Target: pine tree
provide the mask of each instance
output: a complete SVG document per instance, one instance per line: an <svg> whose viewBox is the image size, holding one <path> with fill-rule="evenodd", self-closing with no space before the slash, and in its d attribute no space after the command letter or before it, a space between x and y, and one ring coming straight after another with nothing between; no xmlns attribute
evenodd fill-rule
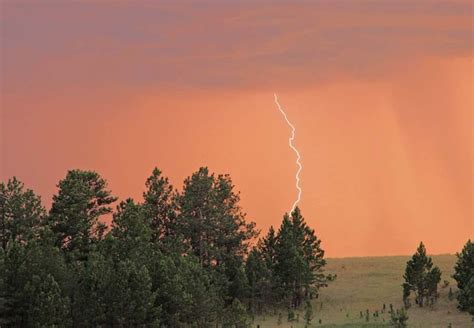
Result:
<svg viewBox="0 0 474 328"><path fill-rule="evenodd" d="M6 250L8 242L17 242L24 244L38 238L41 222L45 214L45 210L41 203L40 197L35 195L33 191L28 189L26 191L23 184L14 177L6 183L0 183L0 239L1 247Z"/></svg>
<svg viewBox="0 0 474 328"><path fill-rule="evenodd" d="M441 280L441 272L439 268L435 266L429 271L427 276L426 281L428 288L427 295L430 301L430 303L432 306L438 297L438 285Z"/></svg>
<svg viewBox="0 0 474 328"><path fill-rule="evenodd" d="M247 310L243 304L236 298L233 301L231 305L227 308L225 317L222 328L245 328L250 327L250 319L248 315Z"/></svg>
<svg viewBox="0 0 474 328"><path fill-rule="evenodd" d="M127 199L119 204L113 216L112 229L98 249L105 261L103 266L99 266L99 270L104 270L106 273L99 282L102 289L98 293L103 296L102 303L105 309L105 323L110 326L138 326L142 325L153 326L158 324L159 305L156 301L157 291L152 282L153 271L153 264L161 255L152 243L152 231L146 216L146 211L143 205L137 204L131 199Z"/></svg>
<svg viewBox="0 0 474 328"><path fill-rule="evenodd" d="M271 307L275 305L274 303L277 301L281 292L279 289L280 285L281 285L278 280L278 276L276 274L276 251L277 237L273 226L270 227L266 236L258 241L257 247L257 251L264 263L262 264L265 268L267 277L264 282L262 286L262 303Z"/></svg>
<svg viewBox="0 0 474 328"><path fill-rule="evenodd" d="M411 260L407 262L407 264L404 276L405 282L403 285L403 298L406 306L411 290L416 294L416 303L421 307L423 306L425 298L434 300L437 296L437 286L441 279L441 272L437 266L433 266L431 258L426 256L426 250L424 245L421 242L416 253L413 255Z"/></svg>
<svg viewBox="0 0 474 328"><path fill-rule="evenodd" d="M12 242L7 244L7 247L4 251L2 248L2 267L1 278L3 287L0 290L0 296L2 299L2 303L0 307L0 316L2 323L2 327L14 327L26 325L26 313L27 305L23 303L24 298L23 294L24 288L30 277L24 275L23 266L28 259L26 247L23 246L17 242Z"/></svg>
<svg viewBox="0 0 474 328"><path fill-rule="evenodd" d="M94 243L98 241L103 235L105 231L105 225L99 221L101 216L111 213L112 209L109 205L116 201L117 197L111 196L111 192L107 190L107 183L96 172L76 170L72 170L67 173L66 178L59 182L58 187L59 189L58 194L53 196L53 202L49 217L49 224L57 239L57 245L68 252L73 257L77 256L78 259L84 259Z"/></svg>
<svg viewBox="0 0 474 328"><path fill-rule="evenodd" d="M109 275L105 276L100 282L99 294L105 310L105 319L103 323L106 326L112 327L116 326L121 327L127 327L148 326L146 327L158 326L159 310L155 305L156 293L152 291L152 282L148 270L145 266L138 267L132 260L126 260L115 263L107 262L112 266Z"/></svg>
<svg viewBox="0 0 474 328"><path fill-rule="evenodd" d="M201 266L216 273L216 283L220 285L225 302L230 305L234 297L243 297L242 292L246 291L245 276L243 269L244 257L247 252L248 242L257 235L254 223L246 223L244 214L239 205L240 198L239 194L234 192L234 186L229 175L219 175L209 174L208 168L202 168L185 180L182 194L178 196L179 214L177 222L178 231L189 247L188 253L195 255L199 259Z"/></svg>
<svg viewBox="0 0 474 328"><path fill-rule="evenodd" d="M258 244L259 252L261 253L266 264L269 269L273 270L275 266L276 260L276 251L277 237L274 230L273 226L270 226L269 230L266 236L262 239L260 239Z"/></svg>
<svg viewBox="0 0 474 328"><path fill-rule="evenodd" d="M466 311L473 315L474 315L474 243L468 240L461 252L462 253L457 253L457 262L455 266L455 273L453 277L457 282L459 290L458 297L459 307L462 311Z"/></svg>
<svg viewBox="0 0 474 328"><path fill-rule="evenodd" d="M69 299L61 293L62 291L59 285L51 274L47 274L44 278L37 275L33 275L32 279L26 284L24 292L25 296L28 300L28 306L26 312L27 321L29 327L53 327L66 326L69 320L68 318L69 310Z"/></svg>
<svg viewBox="0 0 474 328"><path fill-rule="evenodd" d="M18 242L10 242L4 252L2 249L1 281L3 286L0 290L0 297L3 301L0 307L0 318L2 318L2 327L16 327L27 326L32 322L50 322L55 319L45 317L56 315L67 323L65 309L69 301L64 291L68 275L67 267L59 250L46 243L39 241L34 241L27 244L22 244ZM58 300L58 308L53 306ZM49 297L55 300L51 304ZM45 316L41 313L45 311Z"/></svg>
<svg viewBox="0 0 474 328"><path fill-rule="evenodd" d="M116 211L113 215L112 228L108 237L102 247L115 247L114 251L110 249L106 253L117 256L117 260L123 260L128 259L132 260L139 265L144 265L148 263L156 251L152 244L152 231L147 221L146 212L143 206L135 203L132 199L128 199L119 204ZM113 241L110 240L112 237Z"/></svg>
<svg viewBox="0 0 474 328"><path fill-rule="evenodd" d="M192 255L184 256L177 254L169 254L165 256L156 257L155 267L150 271L152 272L153 290L157 291L157 303L161 309L161 323L167 327L195 326L200 327L204 327L210 323L214 322L218 319L216 315L223 312L219 291L213 283L214 276L200 265L199 260Z"/></svg>
<svg viewBox="0 0 474 328"><path fill-rule="evenodd" d="M324 259L324 252L320 246L321 241L316 236L313 229L309 228L301 215L299 208L296 208L291 216L285 215L277 237L276 252L276 259L275 272L281 285L282 297L289 298L291 306L295 308L299 306L304 298L309 296L318 292L319 288L327 285L326 277L323 273L323 268L326 263Z"/></svg>
<svg viewBox="0 0 474 328"><path fill-rule="evenodd" d="M263 311L263 305L271 306L273 301L272 296L272 274L271 269L268 268L263 256L257 247L253 247L249 255L246 262L245 270L249 285L250 308L253 314Z"/></svg>
<svg viewBox="0 0 474 328"><path fill-rule="evenodd" d="M144 201L144 208L147 218L150 222L152 233L152 238L155 243L176 234L176 216L177 214L176 193L173 189L173 186L169 183L168 178L162 176L162 173L159 169L155 168L145 184L146 190L143 195Z"/></svg>
<svg viewBox="0 0 474 328"><path fill-rule="evenodd" d="M129 259L120 260L115 257L109 257L98 252L92 252L87 260L87 265L75 273L78 277L77 290L73 295L73 310L71 315L73 320L73 326L84 326L133 327L140 326L153 327L158 325L160 310L156 302L157 295L153 288L152 278L147 268Z"/></svg>
<svg viewBox="0 0 474 328"><path fill-rule="evenodd" d="M239 194L235 193L231 178L227 175L220 175L216 177L205 168L201 168L185 181L182 195L178 197L179 209L179 223L180 231L190 245L192 251L200 260L204 267L218 265L229 255L245 255L248 241L255 236L254 223L247 223L239 205L240 198Z"/></svg>

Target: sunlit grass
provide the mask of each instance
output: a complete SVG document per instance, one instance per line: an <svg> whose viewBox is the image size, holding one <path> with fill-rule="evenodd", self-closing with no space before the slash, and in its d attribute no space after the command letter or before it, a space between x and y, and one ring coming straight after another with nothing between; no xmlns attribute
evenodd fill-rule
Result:
<svg viewBox="0 0 474 328"><path fill-rule="evenodd" d="M328 259L327 272L337 274L337 279L321 292L319 299L313 301L314 319L311 327L378 327L389 326L390 316L389 311L391 303L394 309L401 308L403 304L401 287L405 265L409 258L405 256L395 257L376 257L358 258ZM469 315L458 311L456 307L457 303L455 299L449 300L448 295L450 286L455 294L457 290L455 282L451 277L456 259L455 255L438 255L432 257L434 264L440 267L443 273L439 289L440 295L437 303L432 307L419 308L414 304L408 311L409 327L447 327L451 323L452 327L474 327L474 323ZM291 327L295 328L304 327L303 312L299 314L299 322L287 322L287 312L282 310L282 324L278 326L277 321L278 315L268 315L257 318L253 327L259 324L261 328L268 327ZM447 288L442 287L444 279L450 282ZM369 321L366 321L365 314L368 309L370 314ZM378 318L373 315L377 310L379 314ZM383 312L383 304L387 306ZM360 318L361 310L364 316Z"/></svg>

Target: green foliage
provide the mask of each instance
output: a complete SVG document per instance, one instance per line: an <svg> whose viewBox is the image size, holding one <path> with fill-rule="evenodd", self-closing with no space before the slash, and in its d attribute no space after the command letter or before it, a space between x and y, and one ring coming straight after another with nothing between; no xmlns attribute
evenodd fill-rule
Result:
<svg viewBox="0 0 474 328"><path fill-rule="evenodd" d="M192 251L199 259L204 267L217 266L229 256L242 256L246 254L248 241L257 235L253 223L247 223L239 205L240 196L233 191L234 187L229 175L219 175L209 174L208 168L200 168L198 172L187 178L184 183L183 192L178 198L179 210L179 219L178 223L179 231L188 243Z"/></svg>
<svg viewBox="0 0 474 328"><path fill-rule="evenodd" d="M307 226L298 209L284 219L277 235L272 227L266 236L248 253L248 245L258 234L253 223L247 223L239 205L240 197L235 191L230 176L210 174L207 168L202 168L184 181L183 193L176 192L157 168L145 183L144 203L136 203L132 198L121 202L113 213L111 205L117 200L107 188L107 183L98 173L91 171L71 170L58 185L58 193L54 195L51 210L47 216L39 197L14 178L0 185L0 314L0 327L207 327L221 324L225 327L249 327L252 316L269 308L289 304L289 319L295 320L295 309L306 299L305 321L308 326L313 316L310 300L327 281L321 270L325 264L324 255L314 231ZM107 229L100 219L111 214L112 220L111 229Z"/></svg>
<svg viewBox="0 0 474 328"><path fill-rule="evenodd" d="M107 253L116 256L118 260L129 259L140 265L148 264L155 250L152 244L152 231L150 226L147 221L146 213L142 205L137 204L130 198L118 205L113 217L111 230L102 246L108 248Z"/></svg>
<svg viewBox="0 0 474 328"><path fill-rule="evenodd" d="M87 265L78 273L80 277L77 288L73 295L74 305L73 322L74 326L91 326L102 325L111 327L116 326L156 326L158 322L159 309L156 305L156 294L152 289L152 282L148 269L144 266L140 266L128 259L117 261L112 258L108 258L99 253L94 253L88 258Z"/></svg>
<svg viewBox="0 0 474 328"><path fill-rule="evenodd" d="M239 205L240 198L239 194L234 192L234 188L230 176L209 174L208 168L201 168L185 181L182 194L178 196L179 213L177 223L178 234L184 238L185 243L189 246L188 253L195 255L199 260L202 267L219 275L215 281L221 290L225 302L229 306L234 298L242 298L246 296L246 277L243 269L244 257L247 253L248 242L257 235L254 223L247 223Z"/></svg>
<svg viewBox="0 0 474 328"><path fill-rule="evenodd" d="M265 305L270 306L272 301L272 271L267 265L264 256L257 247L253 247L246 261L245 271L249 286L249 300L252 313L260 313Z"/></svg>
<svg viewBox="0 0 474 328"><path fill-rule="evenodd" d="M129 260L116 263L107 262L108 268L105 270L110 273L99 282L100 289L99 295L105 308L104 319L105 326L139 326L141 325L154 326L158 324L158 320L159 308L155 306L156 294L152 289L152 281L148 269L144 266L139 267L133 262Z"/></svg>
<svg viewBox="0 0 474 328"><path fill-rule="evenodd" d="M259 252L260 252L266 265L269 270L273 271L275 267L276 261L276 251L277 237L274 229L271 225L267 234L264 238L259 240L258 245Z"/></svg>
<svg viewBox="0 0 474 328"><path fill-rule="evenodd" d="M229 308L228 306L223 324L223 328L245 328L250 327L250 319L246 308L238 299L234 299Z"/></svg>
<svg viewBox="0 0 474 328"><path fill-rule="evenodd" d="M458 299L459 305L459 309L469 312L472 315L474 315L474 244L469 239L463 248L462 252L457 254L458 261L455 266L455 273L453 277L457 282L459 290Z"/></svg>
<svg viewBox="0 0 474 328"><path fill-rule="evenodd" d="M155 167L151 175L147 180L145 184L146 190L143 195L144 201L144 211L145 209L147 219L150 223L152 234L152 239L155 243L172 236L176 233L176 222L177 208L176 199L177 195L175 191L173 191L173 186L169 183L168 178L162 176L162 172Z"/></svg>
<svg viewBox="0 0 474 328"><path fill-rule="evenodd" d="M16 242L24 244L32 240L38 236L40 228L41 221L45 214L45 210L41 203L41 199L37 196L30 189L25 190L23 182L22 183L14 177L6 183L0 183L0 240L1 246L5 251L9 242Z"/></svg>
<svg viewBox="0 0 474 328"><path fill-rule="evenodd" d="M459 305L460 309L466 311L472 315L474 315L474 276L472 277L471 277L468 283L463 289L459 291L458 297Z"/></svg>
<svg viewBox="0 0 474 328"><path fill-rule="evenodd" d="M421 307L423 306L425 299L429 300L432 304L437 297L437 287L441 279L441 272L439 268L433 265L431 258L426 255L426 250L424 245L421 242L417 250L417 251L407 263L407 264L404 276L405 282L402 286L403 288L403 298L406 309L409 305L409 301L408 299L412 290L415 294L415 299L417 304Z"/></svg>
<svg viewBox="0 0 474 328"><path fill-rule="evenodd" d="M68 275L67 269L63 257L58 249L40 241L31 241L25 245L15 242L9 243L6 250L2 251L1 274L3 287L0 291L0 297L3 301L0 307L0 318L2 318L2 327L34 326L38 324L44 326L58 322L67 323L68 298L63 291Z"/></svg>
<svg viewBox="0 0 474 328"><path fill-rule="evenodd" d="M30 327L55 327L64 326L68 323L69 303L69 298L63 295L61 288L54 278L51 274L47 274L43 278L37 275L33 275L31 280L26 285L24 291L25 299L28 299L28 306L26 310L27 324Z"/></svg>
<svg viewBox="0 0 474 328"><path fill-rule="evenodd" d="M284 298L290 300L290 304L295 308L301 304L305 296L315 294L322 287L327 285L326 277L323 273L323 268L326 263L324 259L324 252L320 246L321 241L316 236L313 229L309 228L301 215L299 208L296 208L291 217L285 214L282 224L278 233L277 242L275 246L275 273L277 277L280 289Z"/></svg>
<svg viewBox="0 0 474 328"><path fill-rule="evenodd" d="M111 196L111 192L107 190L107 184L105 180L100 177L98 173L91 171L72 170L67 173L65 178L59 182L58 187L59 189L58 194L53 196L53 202L49 218L49 224L51 229L56 235L56 241L58 246L70 253L72 259L76 257L83 260L95 242L101 239L105 231L105 225L98 220L102 216L111 213L112 209L109 205L116 201L117 197Z"/></svg>
<svg viewBox="0 0 474 328"><path fill-rule="evenodd" d="M219 291L213 283L214 277L206 270L202 268L197 258L193 256L183 256L179 255L159 256L152 269L154 289L157 290L157 303L162 307L162 323L168 327L178 327L185 324L190 325L195 324L201 327L205 327L217 319L217 314L222 312L222 305Z"/></svg>

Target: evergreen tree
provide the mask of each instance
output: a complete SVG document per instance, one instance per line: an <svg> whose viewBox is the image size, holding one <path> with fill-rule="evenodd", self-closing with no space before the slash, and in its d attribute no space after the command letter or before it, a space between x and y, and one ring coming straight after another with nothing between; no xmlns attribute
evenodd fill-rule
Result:
<svg viewBox="0 0 474 328"><path fill-rule="evenodd" d="M441 272L437 266L433 266L431 258L426 255L426 250L424 244L420 243L417 251L407 263L407 264L404 276L405 282L402 286L403 288L403 296L405 304L406 305L411 292L415 292L415 299L417 304L421 307L423 306L425 298L434 300L437 296L437 286L441 280Z"/></svg>
<svg viewBox="0 0 474 328"><path fill-rule="evenodd" d="M228 255L238 255L243 256L246 252L247 242L257 234L254 229L255 223L247 223L239 205L240 196L233 191L234 187L229 175L220 175L216 177L205 168L200 168L198 171L184 181L183 194L178 198L180 214L179 219L180 231L190 244L192 252L199 258L203 266L219 265Z"/></svg>
<svg viewBox="0 0 474 328"><path fill-rule="evenodd" d="M178 197L179 215L177 223L179 233L189 246L189 252L197 257L204 268L216 271L221 276L216 276L216 282L221 286L223 295L229 305L234 297L241 297L240 292L244 289L243 258L247 252L248 242L257 235L254 223L247 223L239 205L240 198L239 194L234 192L234 186L229 175L219 175L209 174L208 168L201 168L197 172L185 180L182 194Z"/></svg>
<svg viewBox="0 0 474 328"><path fill-rule="evenodd" d="M295 208L291 216L285 215L282 224L278 233L277 243L275 247L276 253L275 255L276 259L275 272L281 285L282 296L289 299L292 307L296 308L302 303L303 299L309 297L318 292L319 288L327 285L326 277L323 273L323 268L326 263L324 259L324 252L320 246L321 241L316 236L313 229L309 228L301 214L299 208Z"/></svg>
<svg viewBox="0 0 474 328"><path fill-rule="evenodd" d="M6 183L0 183L0 237L1 247L6 250L8 242L18 242L22 244L28 243L34 239L38 238L41 222L45 214L45 210L41 203L40 197L35 195L33 191L28 189L26 191L23 184L14 177Z"/></svg>
<svg viewBox="0 0 474 328"><path fill-rule="evenodd" d="M6 250L2 252L1 280L4 287L0 291L0 297L3 301L0 307L0 317L3 321L1 327L14 327L31 326L32 322L41 323L45 327L57 317L58 321L66 323L69 300L63 288L66 284L68 277L68 272L63 258L58 249L40 241L34 241L27 244L21 244L17 242L9 243Z"/></svg>
<svg viewBox="0 0 474 328"><path fill-rule="evenodd" d="M155 305L156 298L156 294L152 289L152 283L148 269L144 266L139 267L137 264L130 260L124 260L118 262L106 261L110 268L107 275L99 282L99 296L105 310L103 325L110 327L131 327L144 326L149 327L158 326L159 321L159 308Z"/></svg>
<svg viewBox="0 0 474 328"><path fill-rule="evenodd" d="M275 266L276 260L276 251L277 237L274 230L273 226L270 226L269 230L266 236L262 239L260 239L258 245L259 251L262 255L264 260L266 263L267 267L273 270Z"/></svg>
<svg viewBox="0 0 474 328"><path fill-rule="evenodd" d="M459 291L458 297L459 307L461 310L466 311L470 314L474 316L474 276L470 278L470 279L463 289Z"/></svg>
<svg viewBox="0 0 474 328"><path fill-rule="evenodd" d="M46 274L43 278L35 274L30 281L26 284L24 292L25 296L25 299L28 299L28 304L26 312L27 322L27 327L62 327L67 326L69 321L68 317L69 311L69 299L61 293L62 291L59 285L51 274Z"/></svg>
<svg viewBox="0 0 474 328"><path fill-rule="evenodd" d="M32 274L36 271L42 271L45 266L36 261L43 258L42 254L38 253L39 249L38 243L42 229L42 220L45 214L45 210L41 203L40 197L36 196L33 191L24 188L24 184L14 177L5 183L0 183L0 241L1 245L0 286L0 325L6 327L22 325L26 325L28 321L28 308L31 304L30 300L25 297L25 288L32 279ZM51 260L55 256L48 256L45 261ZM31 264L37 264L34 268Z"/></svg>
<svg viewBox="0 0 474 328"><path fill-rule="evenodd" d="M137 204L131 199L127 199L119 204L113 216L112 228L98 249L100 253L98 269L104 271L98 273L101 278L98 282L99 289L96 293L101 296L102 309L104 307L103 320L107 326L138 326L142 325L153 326L158 324L159 306L156 302L157 291L153 286L151 268L159 253L153 246L151 228L147 221L144 206Z"/></svg>
<svg viewBox="0 0 474 328"><path fill-rule="evenodd" d="M461 252L462 253L457 253L457 262L455 266L455 273L453 277L457 282L459 290L458 297L459 307L462 311L466 311L473 315L474 315L474 243L468 240Z"/></svg>
<svg viewBox="0 0 474 328"><path fill-rule="evenodd" d="M250 309L253 314L261 312L264 306L271 306L273 301L272 288L272 274L271 269L267 267L263 254L261 254L258 248L254 247L249 254L246 263L245 270L249 286L249 291Z"/></svg>
<svg viewBox="0 0 474 328"><path fill-rule="evenodd" d="M144 206L147 218L150 222L152 230L152 237L154 242L162 241L165 238L175 235L176 231L176 193L173 189L173 186L169 183L168 178L162 176L162 173L159 169L155 168L145 184L146 190L143 195L144 201Z"/></svg>
<svg viewBox="0 0 474 328"><path fill-rule="evenodd" d="M440 269L436 266L429 271L426 279L427 287L428 287L427 294L429 301L430 299L430 304L433 305L438 297L438 285L441 280L441 274L442 276Z"/></svg>
<svg viewBox="0 0 474 328"><path fill-rule="evenodd" d="M101 216L111 213L112 209L109 205L117 200L107 189L107 183L96 172L90 171L72 170L67 173L66 178L59 182L58 187L59 189L58 194L53 196L53 202L49 218L49 224L52 230L56 235L58 246L79 259L83 259L91 249L94 243L101 239L105 231L105 225L99 221Z"/></svg>
<svg viewBox="0 0 474 328"><path fill-rule="evenodd" d="M2 327L14 327L24 325L26 325L26 314L27 306L22 302L24 298L23 292L25 286L28 281L28 276L23 275L22 267L27 259L27 252L25 247L16 242L7 243L7 247L4 251L2 248L1 270L2 268L1 277L3 287L0 290L0 296L2 300L0 308L0 316L2 323Z"/></svg>
<svg viewBox="0 0 474 328"><path fill-rule="evenodd" d="M236 298L233 301L231 305L227 308L225 317L222 328L245 328L250 327L250 319L248 315L247 311L244 305Z"/></svg>
<svg viewBox="0 0 474 328"><path fill-rule="evenodd" d="M74 293L74 302L71 316L73 320L73 326L85 326L130 327L143 326L150 327L157 326L159 322L159 308L156 304L156 294L153 290L151 277L147 268L139 265L128 259L118 260L111 257L107 258L102 254L94 251L87 259L87 265L77 272L79 276L76 293Z"/></svg>
<svg viewBox="0 0 474 328"><path fill-rule="evenodd" d="M158 257L152 272L153 289L157 291L157 298L156 302L161 308L161 323L166 327L194 326L199 327L207 327L218 319L218 314L222 312L222 304L218 289L213 284L213 278L210 273L201 266L198 259L192 255L188 256L182 256L178 254L166 254L168 255Z"/></svg>
<svg viewBox="0 0 474 328"><path fill-rule="evenodd" d="M281 285L276 274L276 254L277 236L273 227L271 225L266 236L258 241L257 247L258 255L262 258L265 271L266 271L266 276L265 280L262 280L262 296L261 303L270 307L275 306L275 302L279 301L279 294L281 294L279 287Z"/></svg>
<svg viewBox="0 0 474 328"><path fill-rule="evenodd" d="M139 265L143 265L148 264L154 255L156 255L156 250L152 244L152 231L150 226L147 221L146 212L143 205L137 204L131 199L127 199L119 204L115 213L113 214L112 227L102 247L109 247L105 254L116 255L116 261L128 259L132 260ZM110 247L115 248L110 250Z"/></svg>

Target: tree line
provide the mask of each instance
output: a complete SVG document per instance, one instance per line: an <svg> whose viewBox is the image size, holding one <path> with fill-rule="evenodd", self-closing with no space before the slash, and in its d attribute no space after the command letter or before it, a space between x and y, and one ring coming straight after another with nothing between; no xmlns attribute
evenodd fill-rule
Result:
<svg viewBox="0 0 474 328"><path fill-rule="evenodd" d="M117 199L108 188L106 180L94 171L72 170L59 182L49 211L43 206L40 197L16 178L0 183L0 327L128 327L135 326L158 327L247 327L252 316L276 308L296 309L304 305L311 321L311 299L317 296L320 288L326 286L331 277L324 274L325 261L320 239L306 223L298 207L290 215L285 214L278 230L270 228L268 234L257 241L259 233L253 222L248 222L239 204L240 198L229 175L216 175L202 167L184 181L182 191L178 192L160 170L155 169L145 183L145 190L141 203L129 198L113 206ZM111 218L111 224L106 226L104 218Z"/></svg>

